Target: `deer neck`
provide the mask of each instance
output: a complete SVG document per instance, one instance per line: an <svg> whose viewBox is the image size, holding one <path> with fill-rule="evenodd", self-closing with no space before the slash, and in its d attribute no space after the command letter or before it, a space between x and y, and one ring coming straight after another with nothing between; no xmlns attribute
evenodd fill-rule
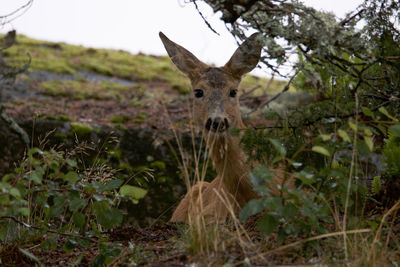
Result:
<svg viewBox="0 0 400 267"><path fill-rule="evenodd" d="M210 148L210 152L214 167L215 168L221 183L226 190L235 197L236 200L241 207L251 199L255 198L256 194L252 189L249 183L248 178L249 168L246 162L246 157L239 145L240 140L239 137L233 137L228 135L216 139Z"/></svg>

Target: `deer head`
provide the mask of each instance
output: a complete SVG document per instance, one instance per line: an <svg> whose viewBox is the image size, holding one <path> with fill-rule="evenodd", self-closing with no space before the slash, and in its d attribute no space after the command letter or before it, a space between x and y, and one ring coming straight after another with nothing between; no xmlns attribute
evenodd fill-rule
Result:
<svg viewBox="0 0 400 267"><path fill-rule="evenodd" d="M239 102L237 93L239 84L242 76L255 68L258 63L262 47L257 40L257 33L250 36L234 53L228 62L222 67L211 67L197 59L193 54L181 46L171 41L161 31L159 35L167 51L169 56L178 69L184 73L190 80L194 95L194 120L203 130L206 135L210 134L214 136L227 137L229 127L241 128L243 125L241 118Z"/></svg>

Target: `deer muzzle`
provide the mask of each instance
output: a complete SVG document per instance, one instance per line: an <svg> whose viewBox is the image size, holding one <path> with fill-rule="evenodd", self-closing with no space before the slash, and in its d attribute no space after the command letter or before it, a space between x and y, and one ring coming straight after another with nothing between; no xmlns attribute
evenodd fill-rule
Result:
<svg viewBox="0 0 400 267"><path fill-rule="evenodd" d="M224 132L229 128L229 124L227 119L225 118L222 119L221 117L216 117L214 118L208 118L205 125L206 129L211 131L214 132L220 132L220 133Z"/></svg>

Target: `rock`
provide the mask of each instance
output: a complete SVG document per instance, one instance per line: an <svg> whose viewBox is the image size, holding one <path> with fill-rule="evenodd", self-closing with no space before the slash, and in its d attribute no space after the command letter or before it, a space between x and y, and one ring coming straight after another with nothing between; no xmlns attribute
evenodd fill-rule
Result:
<svg viewBox="0 0 400 267"><path fill-rule="evenodd" d="M11 171L15 167L17 163L23 159L24 154L29 147L29 138L25 131L10 117L5 113L2 105L0 105L0 178L5 174Z"/></svg>

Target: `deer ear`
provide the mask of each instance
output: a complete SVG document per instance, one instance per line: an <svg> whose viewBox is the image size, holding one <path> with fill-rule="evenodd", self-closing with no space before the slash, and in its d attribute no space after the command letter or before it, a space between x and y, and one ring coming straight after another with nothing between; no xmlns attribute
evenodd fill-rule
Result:
<svg viewBox="0 0 400 267"><path fill-rule="evenodd" d="M162 32L159 32L159 35L169 56L174 64L176 65L178 69L191 79L193 79L198 76L198 71L207 65L199 60L190 52L181 46L168 39Z"/></svg>
<svg viewBox="0 0 400 267"><path fill-rule="evenodd" d="M258 38L259 34L254 32L245 42L242 43L234 53L228 62L224 67L225 68L236 77L238 78L254 69L257 65L260 59L262 46Z"/></svg>

